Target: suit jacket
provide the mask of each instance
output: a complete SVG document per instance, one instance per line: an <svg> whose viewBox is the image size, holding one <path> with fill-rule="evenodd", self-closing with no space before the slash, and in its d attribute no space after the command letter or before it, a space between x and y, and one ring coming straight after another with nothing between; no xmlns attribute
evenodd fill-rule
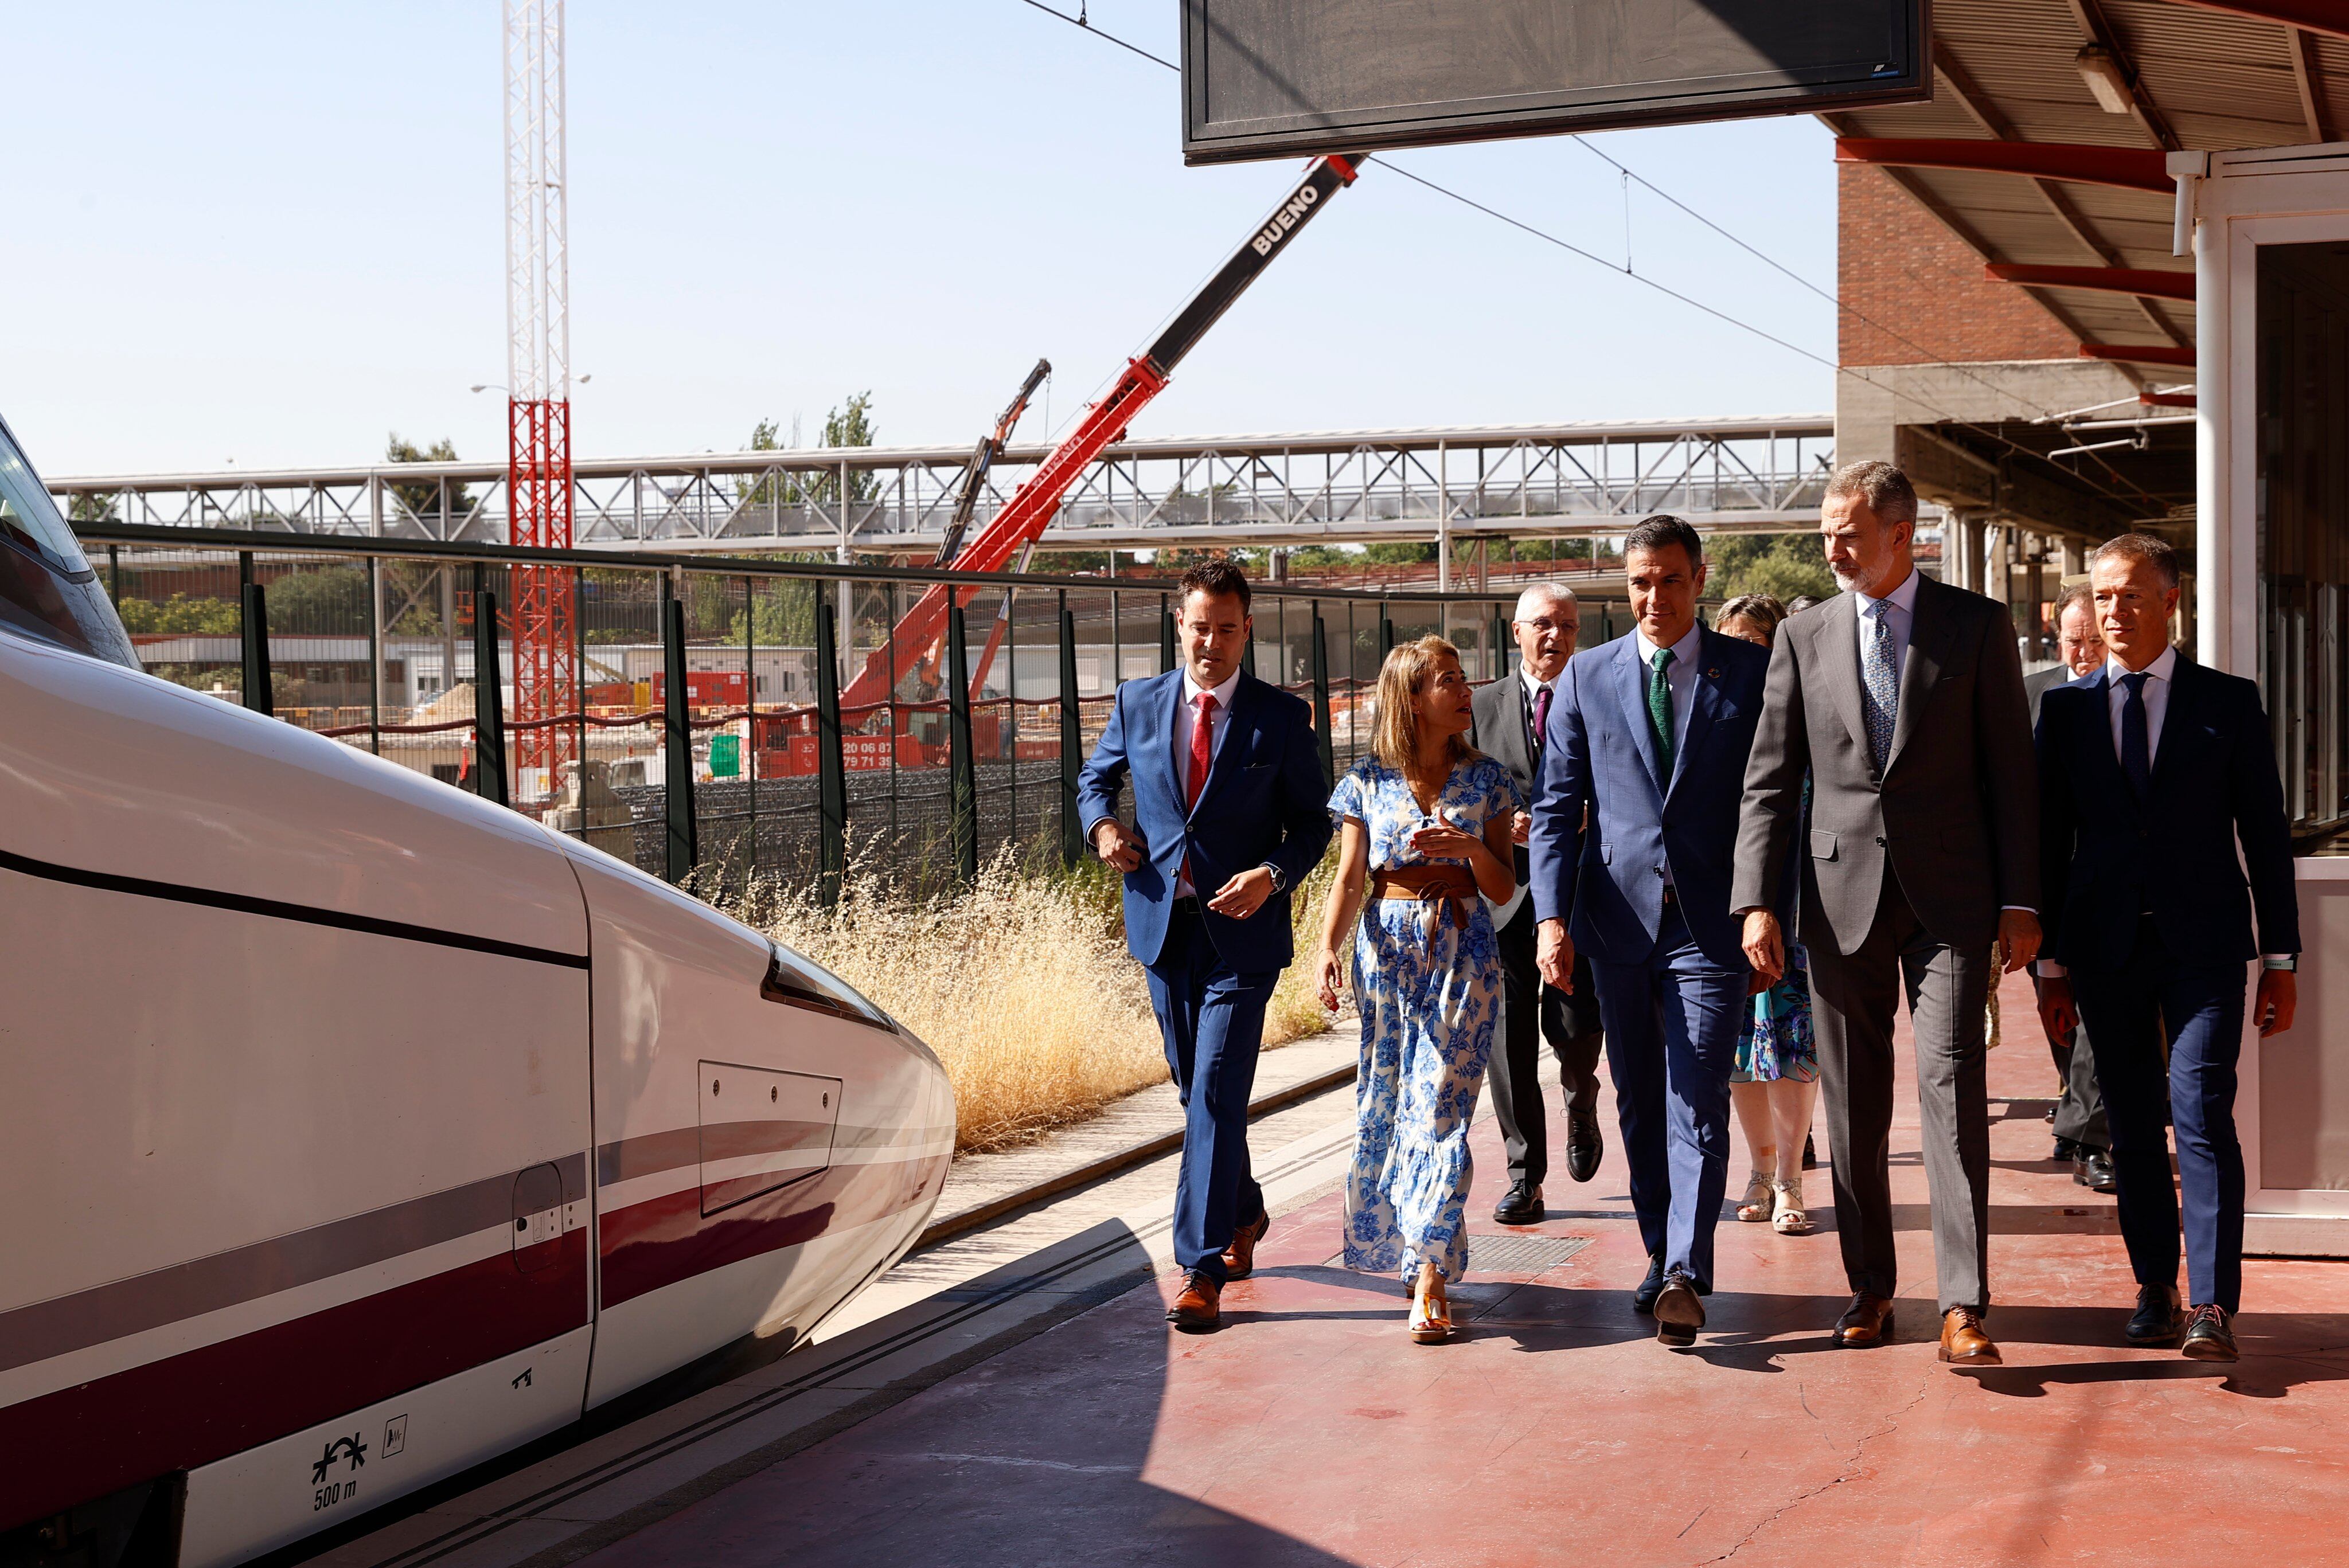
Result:
<svg viewBox="0 0 2349 1568"><path fill-rule="evenodd" d="M1243 975L1280 969L1293 958L1289 890L1275 895L1244 922L1205 910L1205 899L1236 873L1265 863L1278 867L1292 891L1321 859L1333 832L1309 705L1245 672L1241 673L1196 807L1187 813L1172 741L1185 679L1180 670L1120 686L1109 724L1078 779L1079 819L1089 828L1116 814L1127 775L1133 779L1134 822L1148 846L1145 861L1123 877L1123 903L1129 951L1143 964L1154 964L1161 954L1183 859L1187 851L1208 935L1226 964Z"/></svg>
<svg viewBox="0 0 2349 1568"><path fill-rule="evenodd" d="M2048 692L2037 730L2046 955L2064 965L2118 967L2129 959L2143 912L2150 912L2169 954L2182 961L2241 962L2262 953L2296 953L2301 945L2290 830L2268 723L2253 682L2192 664L2181 655L2177 661L2147 799L2139 799L2122 771L2112 736L2107 675L2102 670Z"/></svg>
<svg viewBox="0 0 2349 1568"><path fill-rule="evenodd" d="M1807 948L1850 954L1865 941L1876 917L1888 863L1917 918L1940 944L1982 945L1993 940L2002 906L2041 907L2036 774L2013 619L2005 605L1926 577L1920 579L1899 690L1895 731L1881 778L1868 743L1857 654L1857 594L1843 593L1784 623L1772 653L1764 712L1746 771L1733 908L1776 907L1795 835L1803 830L1802 783L1807 770L1815 783L1799 901L1799 934Z"/></svg>
<svg viewBox="0 0 2349 1568"><path fill-rule="evenodd" d="M2026 676L2023 682L2025 696L2029 707L2030 720L2035 729L2041 715L2043 699L2046 692L2067 683L2074 678L2068 665L2059 663L2049 667Z"/></svg>
<svg viewBox="0 0 2349 1568"><path fill-rule="evenodd" d="M1532 799L1537 782L1537 748L1528 716L1522 676L1514 664L1505 676L1478 687L1472 696L1472 726L1468 741L1476 749L1502 763L1516 783L1522 799ZM1515 873L1519 887L1529 881L1528 848L1519 844L1515 851Z"/></svg>
<svg viewBox="0 0 2349 1568"><path fill-rule="evenodd" d="M1652 954L1661 925L1666 865L1692 937L1711 962L1743 972L1748 967L1729 897L1738 836L1741 786L1762 713L1769 654L1756 645L1708 630L1701 630L1697 669L1685 730L1665 776L1646 701L1646 671L1631 634L1575 656L1561 677L1552 707L1531 836L1532 889L1537 919L1564 919L1578 947L1599 961L1633 965Z"/></svg>

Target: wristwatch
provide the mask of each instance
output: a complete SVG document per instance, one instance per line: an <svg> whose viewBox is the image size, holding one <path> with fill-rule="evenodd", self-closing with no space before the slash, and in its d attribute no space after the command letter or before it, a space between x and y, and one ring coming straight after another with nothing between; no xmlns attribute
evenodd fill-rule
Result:
<svg viewBox="0 0 2349 1568"><path fill-rule="evenodd" d="M1288 889L1288 879L1278 866L1268 861L1262 863L1262 869L1266 869L1272 878L1274 895L1285 892Z"/></svg>

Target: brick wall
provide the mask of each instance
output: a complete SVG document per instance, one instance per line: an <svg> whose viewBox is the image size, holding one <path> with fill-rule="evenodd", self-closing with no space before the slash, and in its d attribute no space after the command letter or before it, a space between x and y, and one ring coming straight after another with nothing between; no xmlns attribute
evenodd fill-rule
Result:
<svg viewBox="0 0 2349 1568"><path fill-rule="evenodd" d="M1840 315L1840 362L1847 366L1903 365L1934 361L1966 363L2076 357L2077 340L2021 287L1985 279L1982 260L1878 168L1842 163L1839 173L1838 286L1843 304L1901 335L1899 338L1847 312Z"/></svg>

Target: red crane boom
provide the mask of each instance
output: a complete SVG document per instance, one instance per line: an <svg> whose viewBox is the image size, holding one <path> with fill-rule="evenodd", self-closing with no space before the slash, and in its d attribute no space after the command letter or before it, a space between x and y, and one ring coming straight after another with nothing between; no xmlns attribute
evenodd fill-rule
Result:
<svg viewBox="0 0 2349 1568"><path fill-rule="evenodd" d="M962 547L953 561L957 571L995 571L1044 531L1071 485L1108 446L1124 438L1133 419L1167 384L1175 366L1333 193L1355 180L1361 157L1332 155L1316 159L1298 186L1192 299L1145 352L1130 362L1108 393L1094 403L997 515ZM843 709L870 706L889 699L900 649L926 649L943 634L949 601L947 584L927 588L840 696ZM968 603L977 588L954 588L955 603Z"/></svg>

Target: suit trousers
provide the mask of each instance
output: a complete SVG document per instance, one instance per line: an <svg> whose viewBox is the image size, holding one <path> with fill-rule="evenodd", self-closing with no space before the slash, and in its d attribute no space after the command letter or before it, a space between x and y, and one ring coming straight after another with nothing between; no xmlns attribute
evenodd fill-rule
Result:
<svg viewBox="0 0 2349 1568"><path fill-rule="evenodd" d="M1890 1298L1897 1293L1895 1232L1889 1178L1889 1145L1895 1091L1894 1018L1905 987L1914 1037L1924 1165L1929 1183L1940 1309L1986 1309L1989 1161L1985 1059L1985 1005L1992 978L1989 946L1961 949L1940 943L1920 923L1888 863L1874 923L1857 952L1840 954L1832 942L1808 943L1815 1026L1832 1155L1832 1181L1840 1250L1850 1288Z"/></svg>
<svg viewBox="0 0 2349 1568"><path fill-rule="evenodd" d="M1508 923L1496 933L1503 990L1500 1036L1488 1069L1494 1110L1504 1141L1510 1181L1541 1186L1547 1174L1547 1126L1538 1087L1540 1044L1546 1039L1559 1064L1568 1111L1596 1113L1600 1086L1596 1070L1604 1040L1589 960L1578 953L1570 994L1543 983L1537 968L1537 923L1529 896Z"/></svg>
<svg viewBox="0 0 2349 1568"><path fill-rule="evenodd" d="M2173 1285L2178 1274L2181 1191L2189 1305L2217 1304L2231 1315L2240 1305L2246 1173L2233 1115L2246 1002L2244 964L2185 962L2170 954L2150 919L2142 922L2127 963L2116 968L2076 965L2069 970L2076 1005L2098 1041L2098 1067L2111 1124L2119 1218L2136 1280L2141 1284ZM2178 1178L2174 1188L2164 1112L2175 1125Z"/></svg>
<svg viewBox="0 0 2349 1568"><path fill-rule="evenodd" d="M1145 966L1150 994L1185 1119L1185 1139L1175 1195L1173 1238L1177 1266L1224 1279L1223 1253L1239 1224L1253 1224L1263 1213L1262 1193L1252 1174L1247 1139L1248 1112L1266 1009L1279 971L1241 975L1224 963L1207 934L1195 900L1184 899L1174 904L1158 963Z"/></svg>
<svg viewBox="0 0 2349 1568"><path fill-rule="evenodd" d="M1666 1270L1682 1270L1703 1292L1712 1287L1714 1234L1726 1187L1731 1100L1729 1086L1750 972L1717 966L1692 942L1677 903L1666 903L1655 949L1644 963L1627 965L1599 961L1592 964L1636 1215L1647 1251L1661 1254Z"/></svg>
<svg viewBox="0 0 2349 1568"><path fill-rule="evenodd" d="M2111 1148L2111 1133L2096 1073L2095 1055L2085 1029L2075 1029L2054 1053L2064 1087L2051 1130L2054 1136L2100 1152Z"/></svg>

